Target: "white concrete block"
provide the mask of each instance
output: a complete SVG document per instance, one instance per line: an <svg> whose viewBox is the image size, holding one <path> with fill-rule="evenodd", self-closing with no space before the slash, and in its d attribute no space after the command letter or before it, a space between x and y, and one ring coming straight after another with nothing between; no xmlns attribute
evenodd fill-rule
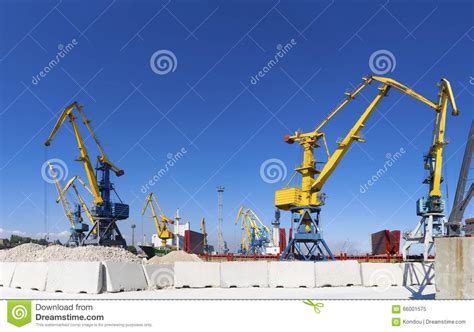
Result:
<svg viewBox="0 0 474 332"><path fill-rule="evenodd" d="M435 278L434 263L414 262L410 262L406 263L403 263L403 285L407 286L414 285L430 285L435 283Z"/></svg>
<svg viewBox="0 0 474 332"><path fill-rule="evenodd" d="M323 261L315 263L315 271L316 287L333 286L361 285L361 279L360 264L355 260L349 260L345 261Z"/></svg>
<svg viewBox="0 0 474 332"><path fill-rule="evenodd" d="M46 291L51 292L78 293L98 294L102 291L103 281L103 266L101 262L74 262L63 261L59 262L48 262L49 267L46 285Z"/></svg>
<svg viewBox="0 0 474 332"><path fill-rule="evenodd" d="M144 264L143 267L146 279L148 284L148 288L152 289L161 288L172 287L174 284L174 264Z"/></svg>
<svg viewBox="0 0 474 332"><path fill-rule="evenodd" d="M250 262L238 261L234 261L230 262L220 262L220 283L222 288L237 287L268 287L268 263L265 261L254 261Z"/></svg>
<svg viewBox="0 0 474 332"><path fill-rule="evenodd" d="M44 291L46 284L48 269L48 264L45 262L18 262L16 264L12 279L10 286L12 288L31 289L35 290Z"/></svg>
<svg viewBox="0 0 474 332"><path fill-rule="evenodd" d="M282 287L286 288L305 287L310 288L315 287L315 273L314 262L289 261L287 262L268 262L269 278L269 287Z"/></svg>
<svg viewBox="0 0 474 332"><path fill-rule="evenodd" d="M118 262L112 262L106 261L102 263L105 265L106 284L106 288L107 292L131 291L142 290L147 289L148 286L143 269L142 264Z"/></svg>
<svg viewBox="0 0 474 332"><path fill-rule="evenodd" d="M435 247L436 255L435 259L436 281L436 299L474 299L474 237L456 238L435 238Z"/></svg>
<svg viewBox="0 0 474 332"><path fill-rule="evenodd" d="M175 287L220 287L220 264L216 262L175 262L174 269L175 274L174 283Z"/></svg>
<svg viewBox="0 0 474 332"><path fill-rule="evenodd" d="M14 272L16 264L15 262L0 262L0 286L6 287L10 287L10 285Z"/></svg>
<svg viewBox="0 0 474 332"><path fill-rule="evenodd" d="M386 288L392 286L403 286L403 264L399 263L361 263L361 272L362 282L363 286L376 286Z"/></svg>

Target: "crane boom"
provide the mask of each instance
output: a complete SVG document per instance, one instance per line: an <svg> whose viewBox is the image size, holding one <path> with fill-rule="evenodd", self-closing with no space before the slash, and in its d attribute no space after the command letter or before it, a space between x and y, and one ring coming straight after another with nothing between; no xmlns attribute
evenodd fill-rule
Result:
<svg viewBox="0 0 474 332"><path fill-rule="evenodd" d="M60 201L63 208L64 212L72 227L74 226L74 215L73 213L69 202L65 196L62 189L53 166L48 160L48 163L52 177L53 177L57 191L59 196L56 202L58 203Z"/></svg>
<svg viewBox="0 0 474 332"><path fill-rule="evenodd" d="M455 194L452 211L450 212L448 223L452 226L458 226L454 233L459 232L459 225L461 225L465 209L474 194L474 185L472 182L466 194L465 192L467 185L472 159L474 152L474 121L471 122L470 130L468 135L464 154Z"/></svg>
<svg viewBox="0 0 474 332"><path fill-rule="evenodd" d="M74 183L77 180L81 183L90 194L92 194L92 192L87 186L85 182L78 176L73 176L67 183L63 189L61 194L63 195L72 187L77 197L82 208L83 209L92 225L96 224L90 210L87 205L82 196L77 188Z"/></svg>
<svg viewBox="0 0 474 332"><path fill-rule="evenodd" d="M311 185L311 190L320 191L327 180L334 171L351 145L353 141L364 142L363 138L360 135L360 131L373 113L379 103L387 94L391 86L386 85L381 88L379 93L367 108L342 141L338 145L338 146L327 162L324 166L315 182Z"/></svg>

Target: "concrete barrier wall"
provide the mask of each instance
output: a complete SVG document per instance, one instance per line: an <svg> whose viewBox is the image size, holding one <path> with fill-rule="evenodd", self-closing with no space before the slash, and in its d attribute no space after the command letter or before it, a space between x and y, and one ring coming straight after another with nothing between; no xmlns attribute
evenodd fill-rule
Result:
<svg viewBox="0 0 474 332"><path fill-rule="evenodd" d="M338 286L361 285L361 279L360 264L355 260L349 260L347 261L324 261L315 263L315 277L316 287L333 286Z"/></svg>
<svg viewBox="0 0 474 332"><path fill-rule="evenodd" d="M404 281L403 276L403 263L360 263L361 268L362 286L376 286L383 287L398 286L402 286Z"/></svg>
<svg viewBox="0 0 474 332"><path fill-rule="evenodd" d="M238 262L224 262L220 263L220 286L224 288L235 287L268 287L268 263L265 261L243 262Z"/></svg>
<svg viewBox="0 0 474 332"><path fill-rule="evenodd" d="M432 284L434 280L434 263L360 263L353 261L318 262L257 262L178 262L171 264L146 265L131 263L105 262L22 262L16 263L0 262L0 286L54 292L98 294L103 291L111 292L130 291L171 287L224 287L283 287L287 288L359 285L368 286L403 286ZM472 270L474 266L473 255L461 253L462 261L454 259L448 247L463 248L463 252L472 253L474 248L461 241L461 244L443 244L437 255L437 279L442 272L441 285L437 285L437 298L473 298L474 292Z"/></svg>
<svg viewBox="0 0 474 332"><path fill-rule="evenodd" d="M148 288L153 289L159 289L168 287L172 287L174 284L174 264L149 264L147 265L143 265L145 276L148 284Z"/></svg>
<svg viewBox="0 0 474 332"><path fill-rule="evenodd" d="M176 262L174 266L174 283L175 287L189 287L193 288L206 287L220 287L220 263L214 262Z"/></svg>
<svg viewBox="0 0 474 332"><path fill-rule="evenodd" d="M474 237L468 238L435 238L435 244L436 256L435 260L436 278L436 299L474 299Z"/></svg>
<svg viewBox="0 0 474 332"><path fill-rule="evenodd" d="M41 291L45 291L48 269L48 263L44 262L20 262L16 263L10 287L13 288L29 289Z"/></svg>
<svg viewBox="0 0 474 332"><path fill-rule="evenodd" d="M109 262L102 262L105 268L106 282L106 288L107 292L132 291L148 289L148 286L142 265L143 264L116 262Z"/></svg>
<svg viewBox="0 0 474 332"><path fill-rule="evenodd" d="M102 290L103 284L103 266L101 262L48 262L48 270L46 286L46 291L51 292L79 293L99 294Z"/></svg>
<svg viewBox="0 0 474 332"><path fill-rule="evenodd" d="M0 286L5 287L10 287L11 282L15 268L16 263L12 262L0 262Z"/></svg>
<svg viewBox="0 0 474 332"><path fill-rule="evenodd" d="M269 287L282 287L286 288L305 287L310 288L315 287L315 283L314 262L301 262L293 261L289 262L268 262L269 280Z"/></svg>

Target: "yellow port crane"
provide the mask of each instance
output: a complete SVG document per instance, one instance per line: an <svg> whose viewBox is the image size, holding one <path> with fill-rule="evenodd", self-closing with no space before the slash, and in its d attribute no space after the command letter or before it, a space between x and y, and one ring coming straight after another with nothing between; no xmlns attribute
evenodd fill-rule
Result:
<svg viewBox="0 0 474 332"><path fill-rule="evenodd" d="M430 192L430 197L441 197L440 186L443 148L446 143L444 138L447 104L450 103L452 107L452 115L457 116L458 112L449 81L443 78L439 85L438 103L433 102L394 79L378 76L363 77L363 82L352 92L346 92L346 99L335 108L313 131L306 133L298 131L293 135L288 135L284 137L285 142L291 144L298 142L303 148L303 163L294 170L302 176L301 187L284 188L275 192L275 206L280 209L292 212L292 222L297 224L296 231L281 257L282 260L295 258L307 260L324 259L335 259L321 235L319 221L320 208L325 202L325 194L321 191L324 185L335 170L354 141L364 142L361 131L379 103L388 93L391 87L425 104L436 111L436 117L433 142L429 154L434 158L434 164ZM336 149L330 154L326 140L326 136L322 129L335 115L373 81L382 83L378 94L342 140L338 141ZM314 154L314 149L320 147L319 140L323 141L328 159L321 170L317 169Z"/></svg>
<svg viewBox="0 0 474 332"><path fill-rule="evenodd" d="M81 203L76 205L75 211L72 210L71 205L68 200L66 196L66 192L69 184L62 188L56 173L52 164L48 161L50 172L54 180L56 188L58 192L58 197L56 203L61 202L64 212L67 218L70 223L70 236L67 242L67 246L81 246L86 233L89 229L88 224L83 224L83 219L81 213L81 206L83 203L82 198L78 196ZM88 216L90 216L90 213L86 206L86 210L85 210Z"/></svg>
<svg viewBox="0 0 474 332"><path fill-rule="evenodd" d="M162 242L162 247L166 247L167 240L173 238L173 233L168 229L168 225L174 223L173 220L166 217L153 192L151 192L147 195L144 206L141 212L142 215L144 215L148 206L150 207L152 215L153 220L154 220L158 236ZM161 215L158 217L154 205L156 205Z"/></svg>
<svg viewBox="0 0 474 332"><path fill-rule="evenodd" d="M243 231L243 236L241 242L241 247L240 252L244 254L264 254L266 244L270 242L269 237L271 236L271 232L269 228L262 222L254 211L249 208L242 205L239 209L235 221L236 226L241 220L241 228Z"/></svg>
<svg viewBox="0 0 474 332"><path fill-rule="evenodd" d="M78 176L73 176L66 184L62 192L63 196L71 187L73 189L75 194L79 201L80 205L86 214L86 215L91 223L91 225L94 225L95 223L94 219L87 205L79 191L74 183L76 180L79 181L82 186L92 195L92 192L85 182Z"/></svg>
<svg viewBox="0 0 474 332"><path fill-rule="evenodd" d="M113 171L117 177L122 176L125 172L112 163L106 156L104 150L90 124L92 122L87 119L83 111L83 107L75 101L64 109L45 143L46 146L49 146L59 129L67 118L71 124L76 140L80 155L77 160L82 162L85 170L91 192L93 196L93 204L91 211L94 221L93 229L85 236L83 244L89 244L111 246L119 246L126 247L126 243L115 221L127 219L129 215L129 206L123 203L118 196L120 202L112 202L111 195L112 191L116 193L114 186L110 179L110 171ZM97 167L93 167L83 138L80 132L76 121L78 117L74 114L74 110L78 113L89 133L95 142L100 154L97 158Z"/></svg>
<svg viewBox="0 0 474 332"><path fill-rule="evenodd" d="M205 218L202 218L201 222L200 229L203 235L203 249L204 253L209 253L209 249L207 237L206 227L205 222Z"/></svg>
<svg viewBox="0 0 474 332"><path fill-rule="evenodd" d="M61 203L66 217L70 223L72 230L74 227L74 214L72 210L71 206L68 200L63 193L63 189L57 177L57 175L52 164L48 161L48 165L50 170L50 173L53 178L59 197L56 201L56 203L62 202Z"/></svg>

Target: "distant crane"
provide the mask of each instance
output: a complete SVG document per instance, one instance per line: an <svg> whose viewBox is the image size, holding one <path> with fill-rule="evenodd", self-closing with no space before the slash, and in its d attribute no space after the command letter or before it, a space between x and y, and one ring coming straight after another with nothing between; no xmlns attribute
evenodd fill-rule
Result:
<svg viewBox="0 0 474 332"><path fill-rule="evenodd" d="M135 247L135 231L136 225L134 224L131 225L132 233L132 247Z"/></svg>
<svg viewBox="0 0 474 332"><path fill-rule="evenodd" d="M55 203L61 202L64 212L67 218L70 223L70 236L67 242L67 246L77 246L81 245L85 235L89 228L87 224L83 224L83 219L81 215L81 205L78 203L74 212L72 211L71 206L65 195L65 193L57 177L57 175L52 164L48 161L50 172L54 180L56 188L58 192L58 198Z"/></svg>
<svg viewBox="0 0 474 332"><path fill-rule="evenodd" d="M236 226L241 220L241 228L244 232L241 242L241 247L240 252L244 254L265 254L266 245L271 242L271 230L262 222L254 211L247 207L241 206L238 211L235 221Z"/></svg>
<svg viewBox="0 0 474 332"><path fill-rule="evenodd" d="M217 186L218 200L218 245L217 243L218 249L218 253L220 254L225 253L226 247L225 241L224 240L222 227L223 219L223 202L222 198L224 190L224 186L219 186L218 188Z"/></svg>
<svg viewBox="0 0 474 332"><path fill-rule="evenodd" d="M201 223L200 229L203 235L203 252L209 254L209 247L207 237L206 227L205 222L205 218L202 218Z"/></svg>
<svg viewBox="0 0 474 332"><path fill-rule="evenodd" d="M152 191L147 195L144 206L141 212L142 215L144 215L148 206L150 207L153 220L154 220L158 236L161 240L162 247L166 247L166 243L168 239L173 239L173 233L168 229L169 225L174 223L173 220L166 217L157 200ZM154 204L157 207L160 213L160 216L157 215Z"/></svg>

